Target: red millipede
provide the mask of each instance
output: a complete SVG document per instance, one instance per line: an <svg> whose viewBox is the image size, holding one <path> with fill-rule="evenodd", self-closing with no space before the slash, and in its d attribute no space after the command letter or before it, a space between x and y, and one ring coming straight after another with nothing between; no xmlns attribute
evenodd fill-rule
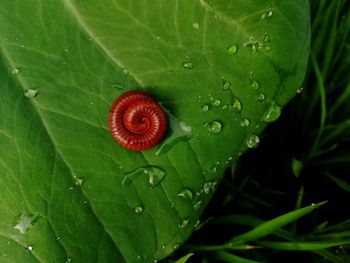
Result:
<svg viewBox="0 0 350 263"><path fill-rule="evenodd" d="M124 93L115 100L111 108L109 115L109 125L110 131L114 139L123 147L135 151L141 151L149 149L155 146L164 137L167 127L167 122L166 115L162 107L147 93L143 91L133 90Z"/></svg>

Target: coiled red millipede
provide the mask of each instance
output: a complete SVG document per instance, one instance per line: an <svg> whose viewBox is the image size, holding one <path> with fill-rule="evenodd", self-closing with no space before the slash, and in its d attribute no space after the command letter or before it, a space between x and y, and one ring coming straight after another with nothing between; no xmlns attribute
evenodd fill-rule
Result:
<svg viewBox="0 0 350 263"><path fill-rule="evenodd" d="M149 149L157 145L164 136L167 128L167 122L166 115L162 107L147 93L143 91L133 90L124 93L115 100L111 108L109 115L109 125L110 131L114 139L123 147L135 151L141 151Z"/></svg>

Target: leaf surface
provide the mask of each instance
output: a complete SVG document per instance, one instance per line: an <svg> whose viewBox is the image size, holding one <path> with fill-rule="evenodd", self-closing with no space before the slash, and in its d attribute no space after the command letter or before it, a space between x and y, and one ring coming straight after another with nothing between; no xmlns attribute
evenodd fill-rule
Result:
<svg viewBox="0 0 350 263"><path fill-rule="evenodd" d="M163 258L171 253L188 237L227 166L234 161L249 147L258 146L258 136L268 123L278 118L282 108L295 94L304 76L309 46L309 19L308 0L267 1L257 0L228 0L216 1L194 0L50 0L23 0L0 2L0 168L0 262L148 262ZM113 101L122 93L132 89L142 89L151 93L168 112L171 128L161 150L153 149L142 152L132 152L121 148L111 137L108 127L108 112ZM131 183L123 184L125 176L141 168L162 176L162 182L151 188L147 173L132 177Z"/></svg>

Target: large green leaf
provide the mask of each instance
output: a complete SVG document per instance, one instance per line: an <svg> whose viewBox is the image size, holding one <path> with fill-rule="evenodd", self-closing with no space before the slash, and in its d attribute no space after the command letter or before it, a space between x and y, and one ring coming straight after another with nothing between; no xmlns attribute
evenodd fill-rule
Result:
<svg viewBox="0 0 350 263"><path fill-rule="evenodd" d="M197 220L228 165L235 160L249 147L256 147L258 136L269 121L275 120L279 116L280 110L295 94L305 71L309 41L309 21L307 0L210 0L16 0L1 0L0 5L0 148L0 262L148 262L165 257L171 253L190 235ZM133 152L123 149L111 138L107 124L109 108L117 96L129 89L146 89L167 109L172 130L162 147L142 152Z"/></svg>

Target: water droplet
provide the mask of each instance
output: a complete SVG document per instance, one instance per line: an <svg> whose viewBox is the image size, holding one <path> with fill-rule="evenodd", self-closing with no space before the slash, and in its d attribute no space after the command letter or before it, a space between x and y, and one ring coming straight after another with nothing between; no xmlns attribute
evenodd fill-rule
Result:
<svg viewBox="0 0 350 263"><path fill-rule="evenodd" d="M218 121L213 121L209 124L208 128L210 133L217 134L221 132L222 128L222 124Z"/></svg>
<svg viewBox="0 0 350 263"><path fill-rule="evenodd" d="M230 46L227 50L227 51L229 55L233 55L237 53L238 49L237 45L234 44Z"/></svg>
<svg viewBox="0 0 350 263"><path fill-rule="evenodd" d="M32 252L33 250L33 246L29 246L25 249L29 252Z"/></svg>
<svg viewBox="0 0 350 263"><path fill-rule="evenodd" d="M243 118L240 123L241 126L244 127L248 127L250 124L250 120L246 118Z"/></svg>
<svg viewBox="0 0 350 263"><path fill-rule="evenodd" d="M200 224L200 220L197 220L195 224L194 225L194 229L197 230L198 230L198 228Z"/></svg>
<svg viewBox="0 0 350 263"><path fill-rule="evenodd" d="M166 175L165 171L160 168L156 167L152 167L152 168L146 170L146 174L147 172L149 175L149 179L148 181L151 187L154 187L159 185L162 180L164 180L164 179Z"/></svg>
<svg viewBox="0 0 350 263"><path fill-rule="evenodd" d="M141 206L138 206L134 208L134 212L137 214L142 214L144 210L145 209Z"/></svg>
<svg viewBox="0 0 350 263"><path fill-rule="evenodd" d="M247 138L246 143L249 148L255 148L259 145L260 141L259 137L256 135L251 135Z"/></svg>
<svg viewBox="0 0 350 263"><path fill-rule="evenodd" d="M167 249L166 248L166 245L162 245L161 248L163 250Z"/></svg>
<svg viewBox="0 0 350 263"><path fill-rule="evenodd" d="M281 107L274 102L271 102L269 106L266 110L262 118L262 121L268 122L272 122L278 119L281 114Z"/></svg>
<svg viewBox="0 0 350 263"><path fill-rule="evenodd" d="M196 201L193 205L193 208L196 210L200 209L200 208L202 204L202 200L200 200Z"/></svg>
<svg viewBox="0 0 350 263"><path fill-rule="evenodd" d="M73 191L75 189L73 187L69 187L68 189L69 191Z"/></svg>
<svg viewBox="0 0 350 263"><path fill-rule="evenodd" d="M12 68L14 69L10 72L14 75L20 74L18 73L20 72L19 68L15 67L16 68Z"/></svg>
<svg viewBox="0 0 350 263"><path fill-rule="evenodd" d="M79 177L74 176L73 178L74 180L75 185L80 186L84 185L83 184L83 179Z"/></svg>
<svg viewBox="0 0 350 263"><path fill-rule="evenodd" d="M192 69L194 66L192 62L184 62L183 65L184 68L187 69Z"/></svg>
<svg viewBox="0 0 350 263"><path fill-rule="evenodd" d="M265 51L271 51L273 49L269 46L266 46L264 47Z"/></svg>
<svg viewBox="0 0 350 263"><path fill-rule="evenodd" d="M194 29L198 29L199 27L199 26L198 22L194 22L192 25Z"/></svg>
<svg viewBox="0 0 350 263"><path fill-rule="evenodd" d="M179 243L175 243L173 246L173 249L176 250L180 247L180 244Z"/></svg>
<svg viewBox="0 0 350 263"><path fill-rule="evenodd" d="M187 189L183 189L182 191L177 194L177 196L185 199L192 200L193 196L193 194L191 190Z"/></svg>
<svg viewBox="0 0 350 263"><path fill-rule="evenodd" d="M206 123L203 123L203 127L208 127L209 123L208 122L204 122Z"/></svg>
<svg viewBox="0 0 350 263"><path fill-rule="evenodd" d="M273 13L270 9L270 11L265 12L261 14L260 19L265 19L266 17L270 17L274 14Z"/></svg>
<svg viewBox="0 0 350 263"><path fill-rule="evenodd" d="M212 182L208 181L209 182L205 182L203 186L203 190L205 194L209 194L210 192L214 192L215 190L216 184L217 184L216 182Z"/></svg>
<svg viewBox="0 0 350 263"><path fill-rule="evenodd" d="M265 98L265 94L263 93L259 93L258 96L257 101L258 99L259 104L260 103L264 102Z"/></svg>
<svg viewBox="0 0 350 263"><path fill-rule="evenodd" d="M72 261L72 259L71 258L67 258L66 263L71 263Z"/></svg>
<svg viewBox="0 0 350 263"><path fill-rule="evenodd" d="M213 103L214 106L220 106L222 102L220 99L215 99Z"/></svg>
<svg viewBox="0 0 350 263"><path fill-rule="evenodd" d="M187 124L176 119L170 112L165 109L166 113L167 113L169 122L170 130L171 131L167 137L161 142L155 154L157 155L161 155L166 153L172 149L177 143L182 141L186 141L190 139L192 135L192 130L191 126L187 125Z"/></svg>
<svg viewBox="0 0 350 263"><path fill-rule="evenodd" d="M269 35L266 33L265 32L263 39L263 41L267 43L267 42L271 42L269 41L271 40Z"/></svg>
<svg viewBox="0 0 350 263"><path fill-rule="evenodd" d="M123 71L123 74L127 75L129 73L128 69L124 68L126 69L123 69L122 73Z"/></svg>
<svg viewBox="0 0 350 263"><path fill-rule="evenodd" d="M138 168L130 172L126 173L125 174L122 183L125 186L131 184L133 180L137 178L142 175L147 175L148 177L148 181L152 188L160 184L162 180L164 180L166 173L164 170L157 166L146 166L144 167Z"/></svg>
<svg viewBox="0 0 350 263"><path fill-rule="evenodd" d="M27 89L26 91L25 89L24 96L28 98L33 98L37 96L38 92L38 90L36 89Z"/></svg>
<svg viewBox="0 0 350 263"><path fill-rule="evenodd" d="M303 92L304 88L302 85L301 88L300 86L297 90L297 93L300 94Z"/></svg>
<svg viewBox="0 0 350 263"><path fill-rule="evenodd" d="M263 45L256 40L252 37L250 37L248 41L243 44L244 47L247 48L251 48L254 53L257 52L258 49L262 48Z"/></svg>
<svg viewBox="0 0 350 263"><path fill-rule="evenodd" d="M251 85L254 90L258 90L260 88L260 84L254 79L253 74L251 71L249 74L249 80L250 78Z"/></svg>
<svg viewBox="0 0 350 263"><path fill-rule="evenodd" d="M212 173L216 173L218 169L218 166L216 165L212 167L211 170Z"/></svg>
<svg viewBox="0 0 350 263"><path fill-rule="evenodd" d="M226 104L222 106L222 109L225 110L228 108L228 105Z"/></svg>
<svg viewBox="0 0 350 263"><path fill-rule="evenodd" d="M18 230L19 230L20 234L24 235L25 234L26 234L28 230L34 226L38 219L39 218L38 215L30 214L21 214L19 218L16 225L13 227Z"/></svg>
<svg viewBox="0 0 350 263"><path fill-rule="evenodd" d="M137 260L141 260L141 256L139 254L137 257Z"/></svg>
<svg viewBox="0 0 350 263"><path fill-rule="evenodd" d="M231 82L226 80L223 80L223 89L226 90L230 88L231 86Z"/></svg>
<svg viewBox="0 0 350 263"><path fill-rule="evenodd" d="M205 104L201 107L201 111L206 112L210 109L210 106L206 104Z"/></svg>
<svg viewBox="0 0 350 263"><path fill-rule="evenodd" d="M179 228L183 229L187 227L189 223L189 219L184 219L180 222L179 227Z"/></svg>
<svg viewBox="0 0 350 263"><path fill-rule="evenodd" d="M234 97L233 100L233 104L232 102L233 109L237 112L241 112L242 108L242 105L240 101L237 97Z"/></svg>

